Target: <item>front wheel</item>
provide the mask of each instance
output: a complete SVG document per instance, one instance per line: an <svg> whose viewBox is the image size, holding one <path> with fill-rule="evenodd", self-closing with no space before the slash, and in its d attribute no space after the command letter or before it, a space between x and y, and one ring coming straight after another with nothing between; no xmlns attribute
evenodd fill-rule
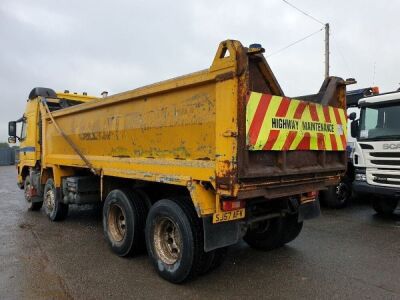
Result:
<svg viewBox="0 0 400 300"><path fill-rule="evenodd" d="M44 204L45 212L51 221L59 221L63 220L67 217L68 213L68 205L61 202L61 193L56 189L53 178L49 178L46 183L44 190L43 199Z"/></svg>
<svg viewBox="0 0 400 300"><path fill-rule="evenodd" d="M372 205L374 210L379 214L386 215L391 215L394 211L396 208L398 204L398 200L393 198L374 198L372 201Z"/></svg>
<svg viewBox="0 0 400 300"><path fill-rule="evenodd" d="M195 277L205 271L204 265L208 263L210 258L203 250L203 235L202 224L190 202L184 199L178 200L163 199L157 202L151 207L146 223L146 244L149 255L156 270L161 277L173 283L179 283Z"/></svg>

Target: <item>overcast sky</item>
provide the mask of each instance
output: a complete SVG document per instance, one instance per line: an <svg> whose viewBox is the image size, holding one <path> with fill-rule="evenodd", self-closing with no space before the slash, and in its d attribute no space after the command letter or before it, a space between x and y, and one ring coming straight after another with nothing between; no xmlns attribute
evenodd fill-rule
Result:
<svg viewBox="0 0 400 300"><path fill-rule="evenodd" d="M36 86L49 87L56 90L84 91L98 96L104 89L113 94L209 67L219 42L228 38L240 40L245 46L255 42L261 43L268 55L319 29L323 26L279 0L179 1L126 1L72 0L64 1L42 0L0 0L0 90L1 94L0 125L0 142L7 139L7 121L19 118L23 113L27 97L31 89ZM362 1L340 0L332 1L288 0L293 4L325 23L329 21L331 28L331 75L357 78L358 84L351 89L378 85L383 92L399 88L400 61L397 56L400 49L399 33L400 23L400 1ZM324 32L320 32L307 39L277 54L267 58L286 95L291 96L316 92L322 83L324 74Z"/></svg>

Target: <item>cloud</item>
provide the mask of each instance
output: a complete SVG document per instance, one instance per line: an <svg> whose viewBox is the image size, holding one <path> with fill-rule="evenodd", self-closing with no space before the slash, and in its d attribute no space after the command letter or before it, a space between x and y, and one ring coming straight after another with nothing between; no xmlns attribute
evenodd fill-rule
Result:
<svg viewBox="0 0 400 300"><path fill-rule="evenodd" d="M271 53L318 29L321 25L299 13L279 0L269 1L210 0L196 1L144 1L100 1L2 0L0 4L0 88L2 97L0 115L0 141L7 138L7 121L22 116L28 92L35 86L45 86L57 90L84 91L98 96L103 90L108 90L111 94L128 90L144 85L206 68L210 65L219 42L228 38L239 39L244 45L259 42ZM388 0L370 3L366 6L364 1L291 1L322 20L330 22L332 31L331 48L331 74L343 77L355 77L359 83L357 87L379 85L384 92L398 88L400 63L396 58L399 48L399 43L396 38L400 22L396 15L400 8L400 3ZM324 68L324 36L322 32L268 59L270 64L287 96L307 94L318 90L323 80Z"/></svg>

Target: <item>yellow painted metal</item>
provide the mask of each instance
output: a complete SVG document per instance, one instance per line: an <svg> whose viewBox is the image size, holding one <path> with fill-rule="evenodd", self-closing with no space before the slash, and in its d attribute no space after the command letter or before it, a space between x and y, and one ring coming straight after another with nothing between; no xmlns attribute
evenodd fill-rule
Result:
<svg viewBox="0 0 400 300"><path fill-rule="evenodd" d="M240 107L244 108L244 102L250 89L248 79L249 74L248 55L253 55L237 41L228 40L220 44L212 64L209 69L161 82L104 98L85 97L72 94L78 100L85 103L51 112L54 120L75 146L75 151L59 131L39 100L32 100L40 111L42 123L41 166L46 170L53 170L53 175L59 177L55 181L56 186L60 186L62 176L68 176L76 170L87 168L87 164L77 153L76 148L80 151L95 169L104 176L134 179L152 182L159 182L187 187L199 216L221 212L219 197L236 197L242 186L238 181L238 162L240 137L244 137L239 125ZM259 64L265 64L261 71L269 73L263 78L273 78L268 83L273 91L281 91L267 65L261 60ZM71 94L57 93L57 98L69 98Z"/></svg>
<svg viewBox="0 0 400 300"><path fill-rule="evenodd" d="M95 99L99 99L100 98L95 96L89 95L85 95L70 93L60 92L56 92L58 100L59 99L64 99L77 101L84 102L89 102Z"/></svg>
<svg viewBox="0 0 400 300"><path fill-rule="evenodd" d="M194 181L188 184L188 188L192 199L194 203L195 208L199 215L206 215L214 213L217 209L215 203L216 196L214 190L207 188L203 185L197 181ZM219 208L219 204L217 207Z"/></svg>
<svg viewBox="0 0 400 300"><path fill-rule="evenodd" d="M41 155L39 140L39 127L37 126L39 117L38 101L36 100L34 101L27 101L25 112L23 116L23 120L21 124L21 131L17 134L20 138L20 147L18 169L19 170L18 175L17 181L19 185L23 185L24 177L22 176L22 172L28 172L29 168L31 168L35 166Z"/></svg>
<svg viewBox="0 0 400 300"><path fill-rule="evenodd" d="M216 188L216 176L226 176L233 173L236 168L237 142L237 92L238 87L236 50L243 47L237 41L226 41L220 45L213 63L209 69L102 99L94 99L86 103L52 112L54 119L62 130L83 153L88 161L105 176L129 178L187 186L200 216L215 212L218 200L217 194L234 195L231 188L232 180L225 190ZM60 134L42 107L43 121L43 167L56 165L85 168L85 164ZM200 182L209 182L217 190L205 190Z"/></svg>

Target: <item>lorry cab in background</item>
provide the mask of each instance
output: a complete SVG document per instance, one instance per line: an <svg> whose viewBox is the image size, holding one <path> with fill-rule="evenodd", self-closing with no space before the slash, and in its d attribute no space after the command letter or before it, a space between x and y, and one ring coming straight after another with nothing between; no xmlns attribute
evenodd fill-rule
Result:
<svg viewBox="0 0 400 300"><path fill-rule="evenodd" d="M374 96L379 94L379 87L368 87L366 88L351 90L346 92L346 111L349 122L347 138L347 145L346 149L347 159L347 169L345 174L338 185L329 187L320 193L320 200L322 204L331 208L343 208L350 202L354 194L352 186L355 177L353 159L354 148L357 141L355 137L354 132L358 130L358 119L360 115L360 108L358 104L359 100L365 98Z"/></svg>
<svg viewBox="0 0 400 300"><path fill-rule="evenodd" d="M359 101L360 111L360 116L359 120L353 119L351 123L351 134L356 140L353 156L353 164L355 168L355 180L353 183L353 188L356 193L366 194L372 201L373 207L377 213L386 214L391 214L396 208L398 204L400 195L400 92L396 91L362 99Z"/></svg>

